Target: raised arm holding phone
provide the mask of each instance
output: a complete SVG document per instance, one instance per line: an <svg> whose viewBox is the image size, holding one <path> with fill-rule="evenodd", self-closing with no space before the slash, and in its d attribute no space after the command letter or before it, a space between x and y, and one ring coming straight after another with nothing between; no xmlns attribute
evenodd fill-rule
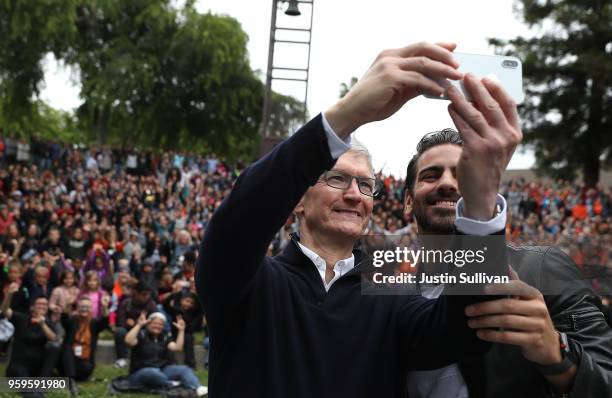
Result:
<svg viewBox="0 0 612 398"><path fill-rule="evenodd" d="M434 79L462 79L451 54L456 45L420 43L382 52L363 77L341 101L315 118L266 156L246 169L209 223L198 258L196 283L206 312L211 339L209 382L212 394L219 397L249 396L282 397L340 396L355 397L404 397L406 369L430 369L465 357L481 355L489 346L468 327L464 307L478 299L467 296L430 300L416 296L366 296L361 294L361 254L352 247L363 231L371 214L376 186L367 150L350 145L350 134L364 124L389 117L410 100L423 93L444 94L444 89ZM506 215L495 215L500 177L521 137L515 105L495 82L472 81L473 92L487 101L484 111L471 107L463 97L453 96L451 115L459 121L494 120L494 125L477 124L469 133L471 140L458 168L465 205L461 224L455 227L465 234L503 234ZM264 257L270 241L293 211L299 219L300 232L277 258Z"/></svg>

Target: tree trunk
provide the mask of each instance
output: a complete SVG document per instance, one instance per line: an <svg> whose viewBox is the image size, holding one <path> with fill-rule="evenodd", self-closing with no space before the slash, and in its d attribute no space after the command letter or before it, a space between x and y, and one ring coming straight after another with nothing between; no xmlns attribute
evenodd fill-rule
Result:
<svg viewBox="0 0 612 398"><path fill-rule="evenodd" d="M587 187L595 187L599 180L600 174L600 169L601 163L599 158L600 154L600 150L597 150L596 145L590 145L587 152L591 152L593 154L590 156L585 156L585 157L582 169L583 178L584 182Z"/></svg>
<svg viewBox="0 0 612 398"><path fill-rule="evenodd" d="M587 121L587 130L584 145L585 143L583 163L583 179L587 187L594 187L599 181L601 163L600 158L603 148L601 144L604 140L605 133L603 123L603 100L606 87L605 82L601 79L593 79L589 101L589 113Z"/></svg>
<svg viewBox="0 0 612 398"><path fill-rule="evenodd" d="M110 115L110 108L107 104L103 106L98 108L98 112L97 113L98 117L97 124L97 138L98 144L103 145L107 144L108 136L108 123Z"/></svg>

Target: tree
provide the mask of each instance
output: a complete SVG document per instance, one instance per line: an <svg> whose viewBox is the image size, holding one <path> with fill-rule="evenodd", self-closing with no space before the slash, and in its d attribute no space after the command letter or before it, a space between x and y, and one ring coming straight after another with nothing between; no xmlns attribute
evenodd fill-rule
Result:
<svg viewBox="0 0 612 398"><path fill-rule="evenodd" d="M580 169L587 187L598 183L600 169L612 165L612 43L612 0L520 0L517 9L525 22L531 27L540 26L540 32L536 37L530 38L519 37L509 41L490 39L490 43L506 54L517 54L523 61L524 84L526 100L520 110L524 124L525 142L535 148L538 170L556 177L573 178Z"/></svg>
<svg viewBox="0 0 612 398"><path fill-rule="evenodd" d="M158 149L183 149L214 152L229 159L252 155L259 142L259 130L263 98L263 84L250 66L247 49L248 37L236 20L228 16L197 13L191 0L178 9L174 0L46 0L36 1L0 0L0 32L9 39L0 41L0 126L12 131L17 130L30 134L40 115L40 103L35 106L39 83L43 77L41 62L50 51L61 61L77 68L81 85L80 95L84 102L77 112L78 124L85 132L83 141L94 140L129 146L136 145ZM304 107L293 98L274 93L272 127L284 137L305 115Z"/></svg>
<svg viewBox="0 0 612 398"><path fill-rule="evenodd" d="M308 119L308 114L304 102L298 100L294 97L272 92L271 99L270 118L268 126L268 135L279 137L286 137L291 133L299 129L304 122Z"/></svg>
<svg viewBox="0 0 612 398"><path fill-rule="evenodd" d="M99 141L104 142L108 139L124 144L135 142L160 149L188 148L211 151L232 158L251 154L259 141L258 135L263 95L263 85L249 65L247 47L248 37L236 20L228 16L198 13L189 1L181 10L173 9L171 0L139 0L99 1L85 3L79 9L77 22L79 38L69 61L79 67L82 81L81 95L86 101L79 110L80 118L88 120ZM286 132L304 115L303 107L292 98L275 94L272 122L275 129Z"/></svg>
<svg viewBox="0 0 612 398"><path fill-rule="evenodd" d="M341 83L340 87L339 98L343 98L352 88L358 81L358 78L353 76L348 83Z"/></svg>
<svg viewBox="0 0 612 398"><path fill-rule="evenodd" d="M2 0L0 4L0 101L2 127L21 135L32 133L28 129L28 117L35 117L38 110L35 104L35 99L39 92L41 83L44 77L43 62L46 55L51 52L58 58L63 57L73 41L76 31L74 24L78 0L38 0L34 1L18 0Z"/></svg>

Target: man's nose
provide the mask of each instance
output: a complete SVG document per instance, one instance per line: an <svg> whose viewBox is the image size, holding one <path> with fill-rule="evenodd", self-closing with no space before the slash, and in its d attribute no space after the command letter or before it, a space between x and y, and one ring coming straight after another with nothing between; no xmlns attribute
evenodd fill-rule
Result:
<svg viewBox="0 0 612 398"><path fill-rule="evenodd" d="M344 197L348 200L359 201L362 199L357 180L353 178L349 186L344 192Z"/></svg>
<svg viewBox="0 0 612 398"><path fill-rule="evenodd" d="M451 170L445 170L439 179L438 182L437 190L447 192L458 192L458 186L457 181Z"/></svg>

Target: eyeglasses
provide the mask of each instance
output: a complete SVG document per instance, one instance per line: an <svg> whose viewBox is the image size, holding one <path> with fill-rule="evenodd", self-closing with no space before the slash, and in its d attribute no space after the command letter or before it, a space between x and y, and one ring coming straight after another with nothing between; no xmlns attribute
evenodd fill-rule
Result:
<svg viewBox="0 0 612 398"><path fill-rule="evenodd" d="M324 173L321 178L327 185L333 188L345 190L351 186L353 178L357 181L358 188L361 193L367 196L373 197L379 193L381 188L380 182L373 178L353 176L338 170L329 170Z"/></svg>

